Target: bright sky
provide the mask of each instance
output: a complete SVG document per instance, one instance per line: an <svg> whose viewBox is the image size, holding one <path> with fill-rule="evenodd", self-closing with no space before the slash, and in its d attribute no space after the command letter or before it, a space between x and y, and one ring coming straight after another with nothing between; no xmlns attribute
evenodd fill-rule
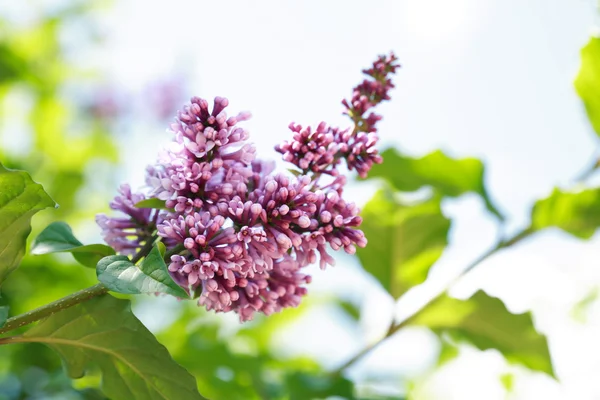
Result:
<svg viewBox="0 0 600 400"><path fill-rule="evenodd" d="M89 62L110 71L115 82L135 91L159 77L181 74L191 77L186 84L186 96L228 96L231 110L250 110L254 118L246 124L261 154L276 158L271 146L288 135L288 122L345 124L339 102L360 78L360 72L377 54L394 50L403 65L397 77L392 101L380 108L384 116L380 131L383 141L418 156L439 147L456 156L478 156L487 162L487 183L492 196L510 218L510 231L526 225L532 200L547 195L555 184L566 186L587 164L595 150L594 136L571 84L578 67L578 52L597 22L593 0L502 0L306 1L298 2L275 0L258 2L173 0L168 2L129 0L116 3L102 23L108 38L103 51L90 51ZM560 385L543 376L524 373L516 381L515 399L600 399L600 344L600 306L596 305L586 325L574 322L570 316L571 305L600 283L597 261L600 255L600 238L584 244L557 232L550 232L489 260L456 294L469 295L478 285L503 298L511 310L522 311L533 306L539 327L550 335L551 349L561 381ZM392 310L391 301L347 262L340 262L337 268L315 272L313 290L364 293L366 304L363 332L353 331L330 317L328 310L320 311L296 326L291 340L282 337L281 346L299 338L310 338L294 349L322 357L327 365L337 365L361 347L361 340L371 340L380 335ZM415 292L401 307L400 313L491 246L496 236L495 224L473 196L444 204L447 215L457 218L452 230L452 244L432 273L432 284ZM419 399L505 399L505 394L496 376L509 370L496 352L482 354L467 350L459 359L418 386ZM363 378L371 371L400 371L404 377L417 378L438 350L432 336L420 330L401 332L350 373ZM130 153L126 178L141 182L144 164L152 161L151 153L167 139L162 126L142 125L123 144ZM349 193L362 204L376 187L360 188Z"/></svg>

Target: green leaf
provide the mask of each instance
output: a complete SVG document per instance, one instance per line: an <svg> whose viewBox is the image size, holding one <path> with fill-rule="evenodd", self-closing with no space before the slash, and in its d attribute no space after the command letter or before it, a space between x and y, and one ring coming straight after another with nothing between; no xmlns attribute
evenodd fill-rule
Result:
<svg viewBox="0 0 600 400"><path fill-rule="evenodd" d="M600 38L592 37L586 46L581 49L581 66L578 74L574 82L576 90L583 102L590 121L597 134L600 135Z"/></svg>
<svg viewBox="0 0 600 400"><path fill-rule="evenodd" d="M447 244L447 238L450 222L441 212L439 196L413 205L404 204L396 200L392 194L380 190L367 204L362 211L363 220L361 227L368 241L367 247L358 249L357 254L364 269L375 277L394 298L398 298L412 287L425 281L430 267L438 260Z"/></svg>
<svg viewBox="0 0 600 400"><path fill-rule="evenodd" d="M598 299L600 296L600 291L598 286L590 291L582 298L575 304L571 310L570 314L573 319L581 323L587 323L588 315L593 304L598 301Z"/></svg>
<svg viewBox="0 0 600 400"><path fill-rule="evenodd" d="M106 245L101 244L83 245L73 234L70 226L63 222L53 222L39 234L32 244L31 253L37 255L60 252L70 252L79 263L90 268L95 268L98 262L103 258L115 254L115 250Z"/></svg>
<svg viewBox="0 0 600 400"><path fill-rule="evenodd" d="M66 309L50 316L26 332L20 341L44 343L60 354L71 378L81 378L90 364L98 365L103 375L102 389L106 396L114 400L144 400L165 399L191 400L204 398L198 394L194 378L171 358L168 352L131 312L129 301L116 299L109 295L105 295Z"/></svg>
<svg viewBox="0 0 600 400"><path fill-rule="evenodd" d="M338 304L343 311L354 321L359 321L360 317L360 307L356 304L348 300L340 299L338 302Z"/></svg>
<svg viewBox="0 0 600 400"><path fill-rule="evenodd" d="M0 328L3 326L8 318L9 312L9 306L0 306Z"/></svg>
<svg viewBox="0 0 600 400"><path fill-rule="evenodd" d="M484 202L488 210L502 220L502 215L493 204L484 185L484 164L479 160L474 158L454 159L449 157L440 150L431 153L421 158L415 158L401 154L395 149L391 148L384 151L382 155L384 162L373 166L369 173L369 178L383 177L397 190L405 192L413 192L425 187L430 187L442 196L455 197L471 192L478 194Z"/></svg>
<svg viewBox="0 0 600 400"><path fill-rule="evenodd" d="M165 200L161 200L157 198L148 198L150 199L146 199L139 202L134 205L137 208L142 208L161 209L167 209L166 205L165 204Z"/></svg>
<svg viewBox="0 0 600 400"><path fill-rule="evenodd" d="M115 253L114 249L109 246L102 244L93 244L89 245L86 245L70 250L75 260L80 264L87 267L91 268L95 268L98 262L103 258L110 255L114 255Z"/></svg>
<svg viewBox="0 0 600 400"><path fill-rule="evenodd" d="M292 174L297 177L301 175L302 175L302 171L301 171L294 169L290 169L292 168L288 169L288 171Z"/></svg>
<svg viewBox="0 0 600 400"><path fill-rule="evenodd" d="M79 240L75 238L69 225L63 222L53 222L42 231L32 243L31 253L37 255L45 254L49 253L67 251L84 245Z"/></svg>
<svg viewBox="0 0 600 400"><path fill-rule="evenodd" d="M508 372L506 373L505 373L500 376L500 380L503 386L508 393L512 393L514 389L515 382L515 375L512 373Z"/></svg>
<svg viewBox="0 0 600 400"><path fill-rule="evenodd" d="M437 366L441 366L454 359L460 354L460 350L457 346L441 337L441 345L440 352L438 357Z"/></svg>
<svg viewBox="0 0 600 400"><path fill-rule="evenodd" d="M26 240L31 230L30 222L33 215L39 211L56 205L40 184L34 183L29 174L23 171L15 171L7 169L0 163L0 280L0 285L11 271L17 268L25 252Z"/></svg>
<svg viewBox="0 0 600 400"><path fill-rule="evenodd" d="M415 315L408 320L408 325L416 325L428 327L439 335L448 334L453 340L469 342L481 350L496 349L501 352L509 362L523 365L531 369L544 372L554 377L554 373L547 342L546 337L537 332L533 324L531 313L515 314L510 313L500 299L491 297L482 291L478 291L471 298L464 300L443 296Z"/></svg>
<svg viewBox="0 0 600 400"><path fill-rule="evenodd" d="M97 274L99 281L103 283L108 289L116 292L125 294L158 293L164 293L183 298L190 298L185 290L175 283L168 272L167 267L163 259L164 249L164 245L160 243L152 249L152 250L141 263L138 267L131 262L128 257L119 255L105 257L97 264Z"/></svg>
<svg viewBox="0 0 600 400"><path fill-rule="evenodd" d="M352 382L342 377L331 377L324 374L318 375L314 375L301 372L295 372L287 377L287 387L289 388L290 400L319 399L323 399L332 396L340 397L348 399L354 399Z"/></svg>
<svg viewBox="0 0 600 400"><path fill-rule="evenodd" d="M590 189L577 192L564 192L556 188L548 198L536 202L532 210L531 225L534 230L539 230L550 227L557 227L575 236L585 239L589 239L600 225L600 189Z"/></svg>

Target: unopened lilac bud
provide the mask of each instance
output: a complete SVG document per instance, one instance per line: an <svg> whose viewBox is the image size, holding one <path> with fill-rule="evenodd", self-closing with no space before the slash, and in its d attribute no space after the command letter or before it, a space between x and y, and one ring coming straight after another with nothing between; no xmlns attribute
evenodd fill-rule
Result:
<svg viewBox="0 0 600 400"><path fill-rule="evenodd" d="M251 213L255 216L261 215L260 214L262 210L262 206L261 205L257 203L253 203L251 207L250 208Z"/></svg>
<svg viewBox="0 0 600 400"><path fill-rule="evenodd" d="M320 213L320 219L323 223L327 224L328 223L332 220L332 216L330 212L326 210Z"/></svg>
<svg viewBox="0 0 600 400"><path fill-rule="evenodd" d="M289 211L290 209L288 208L290 207L285 204L283 204L283 205L279 207L279 213L282 215L286 215Z"/></svg>
<svg viewBox="0 0 600 400"><path fill-rule="evenodd" d="M276 189L277 191L277 183L274 181L268 181L265 186L265 190L270 193L275 192Z"/></svg>
<svg viewBox="0 0 600 400"><path fill-rule="evenodd" d="M356 248L355 246L350 244L344 247L345 252L351 255L355 254L356 250Z"/></svg>
<svg viewBox="0 0 600 400"><path fill-rule="evenodd" d="M298 220L298 225L303 228L307 228L310 226L311 222L310 218L306 217L308 216L302 215Z"/></svg>
<svg viewBox="0 0 600 400"><path fill-rule="evenodd" d="M288 249L291 247L292 247L292 243L289 237L286 235L282 233L280 233L276 236L276 240L283 248Z"/></svg>
<svg viewBox="0 0 600 400"><path fill-rule="evenodd" d="M214 279L210 279L206 281L205 285L208 290L212 292L212 291L216 291L218 288L218 284Z"/></svg>

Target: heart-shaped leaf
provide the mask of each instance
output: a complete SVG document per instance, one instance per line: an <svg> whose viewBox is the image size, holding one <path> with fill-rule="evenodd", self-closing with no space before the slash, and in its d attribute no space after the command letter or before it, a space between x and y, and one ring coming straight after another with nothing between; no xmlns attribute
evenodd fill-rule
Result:
<svg viewBox="0 0 600 400"><path fill-rule="evenodd" d="M494 349L499 350L509 362L520 364L531 369L544 372L554 377L554 372L546 338L536 330L530 313L514 314L509 311L501 300L490 296L480 290L468 299L462 300L447 296L443 296L409 319L407 325L413 325L426 326L441 336L447 333L453 340L469 342L481 350Z"/></svg>
<svg viewBox="0 0 600 400"><path fill-rule="evenodd" d="M95 268L98 262L103 258L115 254L115 250L106 245L100 244L85 245L78 240L73 234L70 226L63 222L54 222L49 225L37 236L32 245L31 254L38 255L59 252L70 252L79 263L90 268Z"/></svg>

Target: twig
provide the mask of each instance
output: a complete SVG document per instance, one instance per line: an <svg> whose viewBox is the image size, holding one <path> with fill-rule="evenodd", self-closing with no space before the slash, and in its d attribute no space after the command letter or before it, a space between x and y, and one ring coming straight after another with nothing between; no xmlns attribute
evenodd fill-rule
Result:
<svg viewBox="0 0 600 400"><path fill-rule="evenodd" d="M470 264L448 283L444 287L444 288L430 298L415 312L401 321L392 323L384 336L373 343L366 346L358 352L347 361L331 372L331 375L336 376L340 375L343 371L354 364L380 345L388 338L395 334L400 329L410 324L413 318L429 305L442 296L462 277L477 266L486 259L502 249L509 247L519 242L530 235L534 232L531 228L527 228L508 239L498 242L494 247L483 254Z"/></svg>

